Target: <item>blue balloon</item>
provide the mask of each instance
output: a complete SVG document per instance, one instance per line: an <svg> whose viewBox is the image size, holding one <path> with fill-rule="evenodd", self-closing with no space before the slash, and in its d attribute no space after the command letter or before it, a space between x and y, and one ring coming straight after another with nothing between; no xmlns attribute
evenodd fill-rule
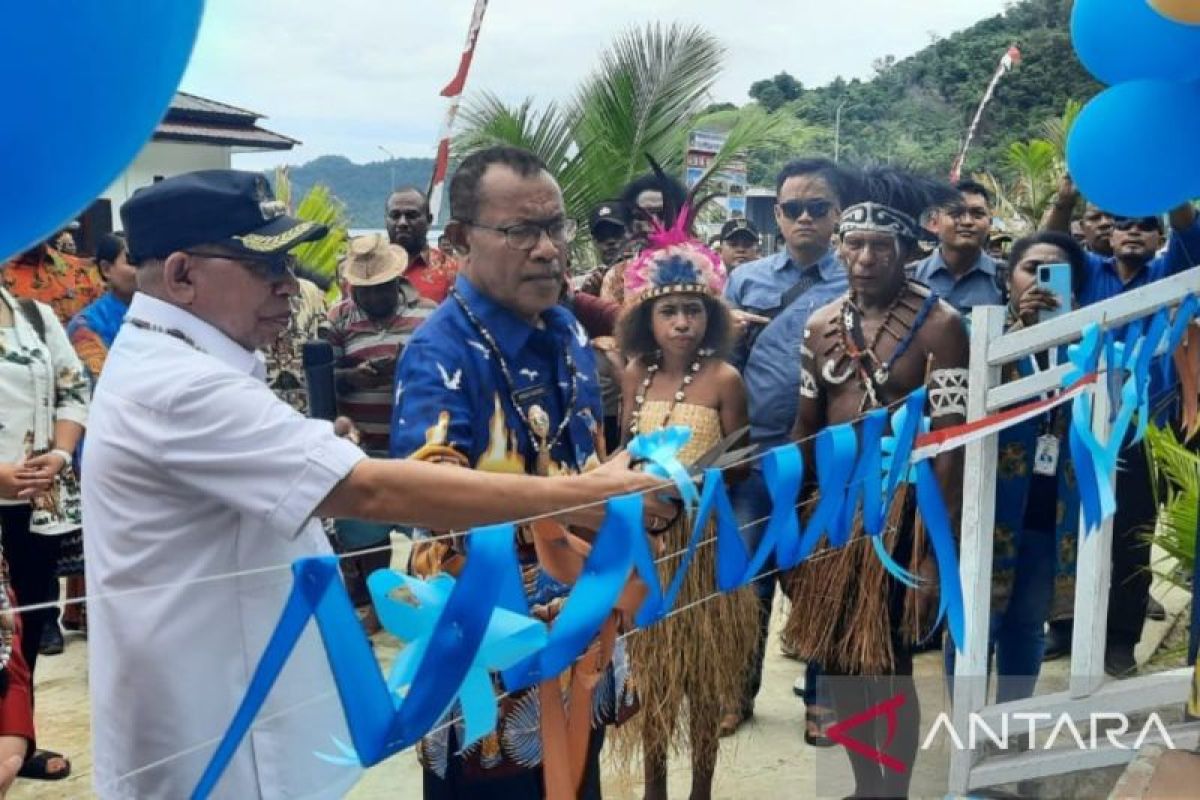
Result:
<svg viewBox="0 0 1200 800"><path fill-rule="evenodd" d="M203 0L111 0L65 3L48 0L7 3L0 29L0 108L4 112L0 130L0 185L10 194L0 232L0 263L52 234L95 199L116 179L148 140L168 107L188 62L202 13Z"/></svg>
<svg viewBox="0 0 1200 800"><path fill-rule="evenodd" d="M1071 24L1074 47L1083 65L1099 80L1110 85L1132 80L1151 79L1187 81L1200 79L1200 27L1172 21L1157 12L1144 0L1075 0Z"/></svg>
<svg viewBox="0 0 1200 800"><path fill-rule="evenodd" d="M1161 213L1200 195L1200 150L1196 145L1196 133L1200 128L1200 82L1132 81L1108 89L1090 101L1079 116L1068 139L1067 156L1069 170L1085 198L1110 212L1130 216L1145 216Z"/></svg>

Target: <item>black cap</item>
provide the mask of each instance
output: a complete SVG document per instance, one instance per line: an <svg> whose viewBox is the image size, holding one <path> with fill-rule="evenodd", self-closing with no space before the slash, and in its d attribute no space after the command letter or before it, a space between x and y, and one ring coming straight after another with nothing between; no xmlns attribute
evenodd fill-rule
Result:
<svg viewBox="0 0 1200 800"><path fill-rule="evenodd" d="M607 201L597 206L589 216L589 231L594 233L601 225L608 225L624 229L627 224L627 215L624 203L620 201Z"/></svg>
<svg viewBox="0 0 1200 800"><path fill-rule="evenodd" d="M742 233L751 236L757 240L759 237L759 231L747 218L740 217L730 219L724 223L721 229L719 237L721 241L725 241L738 233Z"/></svg>
<svg viewBox="0 0 1200 800"><path fill-rule="evenodd" d="M299 244L324 237L328 231L326 226L288 216L284 205L276 200L267 180L259 173L231 170L205 170L170 177L139 190L119 209L129 246L129 258L135 263L148 258L163 258L173 252L203 244L218 245L259 258L283 253Z"/></svg>

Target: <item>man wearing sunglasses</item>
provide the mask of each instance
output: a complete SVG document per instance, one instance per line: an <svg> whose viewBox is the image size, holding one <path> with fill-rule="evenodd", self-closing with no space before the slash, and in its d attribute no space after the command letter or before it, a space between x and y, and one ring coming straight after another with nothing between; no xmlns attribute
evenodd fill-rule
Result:
<svg viewBox="0 0 1200 800"><path fill-rule="evenodd" d="M172 177L140 190L120 209L139 286L93 396L83 470L83 515L88 519L86 554L95 789L100 797L187 797L214 751L208 745L227 730L291 589L289 564L298 558L331 554L318 518L350 518L458 529L574 507L615 491L648 486L648 480L615 461L582 478L543 479L446 469L423 463L369 458L325 421L305 418L271 392L259 348L272 343L288 322L290 297L298 290L288 250L326 235L325 226L289 217L260 174L214 169ZM310 625L274 686L250 737L233 757L218 786L220 796L243 798L342 797L358 772L328 765L311 754L347 733L331 677L315 628ZM666 516L671 506L648 500Z"/></svg>
<svg viewBox="0 0 1200 800"><path fill-rule="evenodd" d="M1105 671L1118 678L1137 674L1134 650L1140 639L1150 600L1150 545L1143 532L1153 526L1158 511L1144 446L1135 444L1126 446L1121 453L1122 468L1117 477L1118 506L1113 527L1112 597L1108 610ZM1169 211L1170 231L1168 235L1159 216L1133 217L1102 214L1090 223L1088 216L1099 209L1089 202L1085 208L1085 235L1092 223L1094 236L1111 221L1110 255L1104 255L1089 246L1085 278L1077 299L1080 306L1094 304L1200 265L1200 227L1194 207L1189 201ZM1169 355L1162 358L1164 369L1152 365L1149 390L1152 413L1160 425L1171 422L1177 381ZM1070 176L1064 176L1045 228L1066 231L1080 196ZM1069 647L1061 629L1052 628L1054 651L1064 651Z"/></svg>
<svg viewBox="0 0 1200 800"><path fill-rule="evenodd" d="M786 245L782 251L741 266L731 274L724 295L740 317L744 333L732 360L742 371L747 390L752 441L767 448L789 442L800 398L800 349L809 315L849 289L845 270L831 244L849 182L845 172L826 158L808 158L791 162L777 175L775 218ZM761 605L761 622L756 660L744 692L722 722L722 734L730 734L753 713L755 697L761 685L762 664L777 577L769 574L754 583ZM761 462L756 462L750 476L734 488L734 504L747 546L756 549L766 527L762 522L772 508L761 471ZM816 672L810 663L806 682L807 738L811 743L820 740L820 721L826 713L815 698ZM763 569L770 574L773 563Z"/></svg>

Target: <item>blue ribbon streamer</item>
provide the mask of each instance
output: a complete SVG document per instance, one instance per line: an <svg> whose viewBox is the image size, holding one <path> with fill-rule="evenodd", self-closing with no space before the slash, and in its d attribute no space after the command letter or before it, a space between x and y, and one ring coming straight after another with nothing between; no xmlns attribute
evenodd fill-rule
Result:
<svg viewBox="0 0 1200 800"><path fill-rule="evenodd" d="M948 513L930 459L924 459L916 464L917 478L917 496L920 513L933 549L938 567L940 587L938 619L933 628L945 618L949 633L959 652L963 651L965 643L964 604L958 568L957 550Z"/></svg>
<svg viewBox="0 0 1200 800"><path fill-rule="evenodd" d="M593 543L580 575L565 602L551 629L545 649L502 673L508 690L525 688L557 675L570 667L596 636L616 604L633 569L633 541L644 536L642 517L643 502L641 495L628 495L609 500L605 519ZM530 612L526 602L522 599L524 614ZM515 603L510 592L505 600Z"/></svg>

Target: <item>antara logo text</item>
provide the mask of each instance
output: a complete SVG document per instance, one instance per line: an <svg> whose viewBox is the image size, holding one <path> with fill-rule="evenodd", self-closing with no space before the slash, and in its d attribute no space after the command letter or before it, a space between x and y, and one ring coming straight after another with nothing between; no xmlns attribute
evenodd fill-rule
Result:
<svg viewBox="0 0 1200 800"><path fill-rule="evenodd" d="M1027 712L1014 712L1001 715L997 729L980 715L973 713L969 715L965 733L956 729L948 713L940 713L921 745L922 750L929 750L940 736L944 736L958 749L976 749L979 744L987 741L1001 749L1008 749L1010 735L1028 734L1028 749L1051 749L1057 742L1073 742L1078 750L1094 750L1106 740L1116 749L1139 750L1147 739L1164 744L1167 748L1175 749L1175 745L1157 712L1149 714L1132 744L1125 744L1119 737L1131 732L1131 722L1125 714L1096 712L1077 722L1065 712L1057 717L1049 713ZM1045 737L1038 739L1039 728ZM1053 726L1046 725L1053 720Z"/></svg>

